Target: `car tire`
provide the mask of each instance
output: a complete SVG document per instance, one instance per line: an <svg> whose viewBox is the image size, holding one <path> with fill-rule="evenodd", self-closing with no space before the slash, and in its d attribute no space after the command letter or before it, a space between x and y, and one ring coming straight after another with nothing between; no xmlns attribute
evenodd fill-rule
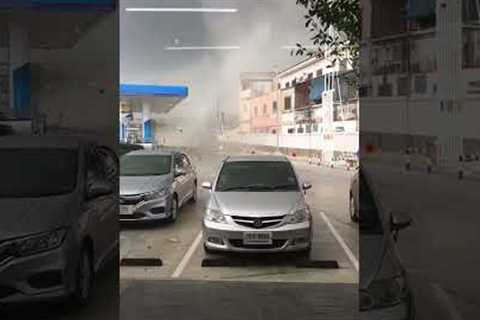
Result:
<svg viewBox="0 0 480 320"><path fill-rule="evenodd" d="M355 201L353 196L350 196L349 201L349 213L351 221L356 223L357 221L358 223L358 215L356 206Z"/></svg>
<svg viewBox="0 0 480 320"><path fill-rule="evenodd" d="M197 183L195 182L193 190L191 199L190 199L192 203L193 203L197 202L198 196L198 194Z"/></svg>
<svg viewBox="0 0 480 320"><path fill-rule="evenodd" d="M94 275L93 262L92 258L92 254L88 247L84 247L81 251L77 267L75 279L75 289L73 295L73 301L75 305L80 306L85 306L89 301L91 297Z"/></svg>
<svg viewBox="0 0 480 320"><path fill-rule="evenodd" d="M299 258L307 259L310 258L311 250L311 246L309 246L309 247L300 251L296 252L296 256Z"/></svg>
<svg viewBox="0 0 480 320"><path fill-rule="evenodd" d="M172 197L172 202L170 210L170 216L168 219L169 222L175 222L177 218L178 214L178 201L176 195Z"/></svg>

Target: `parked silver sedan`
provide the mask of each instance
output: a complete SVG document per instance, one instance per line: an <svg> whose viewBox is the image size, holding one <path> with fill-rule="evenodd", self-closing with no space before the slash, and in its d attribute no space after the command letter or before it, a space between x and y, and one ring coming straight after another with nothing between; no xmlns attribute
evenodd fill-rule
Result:
<svg viewBox="0 0 480 320"><path fill-rule="evenodd" d="M312 220L309 207L305 200L304 192L312 186L306 183L301 185L292 165L286 157L276 156L259 156L228 157L223 163L214 183L206 182L202 184L203 188L210 190L211 194L203 221L204 233L204 246L206 251L263 252L279 252L294 251L308 254L311 248Z"/></svg>
<svg viewBox="0 0 480 320"><path fill-rule="evenodd" d="M120 162L120 221L144 221L161 220L176 221L178 211L188 200L197 201L197 178L194 168L186 154L175 151L142 151L131 152L121 157Z"/></svg>

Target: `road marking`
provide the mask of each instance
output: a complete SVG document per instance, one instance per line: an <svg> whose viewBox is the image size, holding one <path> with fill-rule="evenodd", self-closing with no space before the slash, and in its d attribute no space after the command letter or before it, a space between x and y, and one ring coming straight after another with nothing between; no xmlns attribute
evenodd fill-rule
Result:
<svg viewBox="0 0 480 320"><path fill-rule="evenodd" d="M176 268L171 277L173 278L177 278L181 275L195 251L199 245L202 239L202 231L200 231L196 238L183 257L181 261Z"/></svg>
<svg viewBox="0 0 480 320"><path fill-rule="evenodd" d="M320 212L320 214L322 218L327 225L331 232L345 252L347 256L357 272L359 271L359 263L357 259L353 253L346 244L343 239L336 230L330 222L330 221L324 212Z"/></svg>
<svg viewBox="0 0 480 320"><path fill-rule="evenodd" d="M447 292L437 284L432 284L432 288L434 289L435 293L439 299L444 303L442 303L446 308L448 313L449 319L454 320L463 320L463 318L460 314L458 310L450 298Z"/></svg>

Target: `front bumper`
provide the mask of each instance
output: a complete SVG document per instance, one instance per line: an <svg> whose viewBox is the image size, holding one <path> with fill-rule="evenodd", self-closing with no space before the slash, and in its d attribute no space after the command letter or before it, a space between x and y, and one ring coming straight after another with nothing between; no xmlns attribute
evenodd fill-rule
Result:
<svg viewBox="0 0 480 320"><path fill-rule="evenodd" d="M312 235L311 222L307 221L296 224L285 224L268 228L256 229L242 226L237 224L227 216L227 223L218 223L203 219L203 234L205 247L209 250L231 252L253 252L257 253L278 252L293 252L306 250L310 248ZM244 232L270 232L272 237L272 245L245 245L243 241Z"/></svg>
<svg viewBox="0 0 480 320"><path fill-rule="evenodd" d="M135 204L126 205L124 204L120 204L120 211L119 218L120 222L139 221L153 221L164 220L169 218L171 214L171 202L170 197L161 198L147 201L141 201ZM130 214L125 214L125 211L130 211Z"/></svg>
<svg viewBox="0 0 480 320"><path fill-rule="evenodd" d="M68 296L73 292L75 285L76 257L68 255L77 250L66 250L65 242L61 247L50 251L26 257L18 258L10 261L0 266L0 304L31 302L60 299Z"/></svg>

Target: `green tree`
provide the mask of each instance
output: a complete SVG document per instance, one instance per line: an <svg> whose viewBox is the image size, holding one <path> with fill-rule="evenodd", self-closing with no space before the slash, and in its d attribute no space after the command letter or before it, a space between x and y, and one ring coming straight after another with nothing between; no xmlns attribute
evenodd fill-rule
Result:
<svg viewBox="0 0 480 320"><path fill-rule="evenodd" d="M296 0L296 4L306 9L305 20L305 26L312 36L311 39L313 47L306 47L301 44L297 44L297 48L292 53L300 55L324 57L326 49L334 61L338 59L342 60L349 59L353 66L356 74L358 74L358 64L361 34L361 25L360 0Z"/></svg>

